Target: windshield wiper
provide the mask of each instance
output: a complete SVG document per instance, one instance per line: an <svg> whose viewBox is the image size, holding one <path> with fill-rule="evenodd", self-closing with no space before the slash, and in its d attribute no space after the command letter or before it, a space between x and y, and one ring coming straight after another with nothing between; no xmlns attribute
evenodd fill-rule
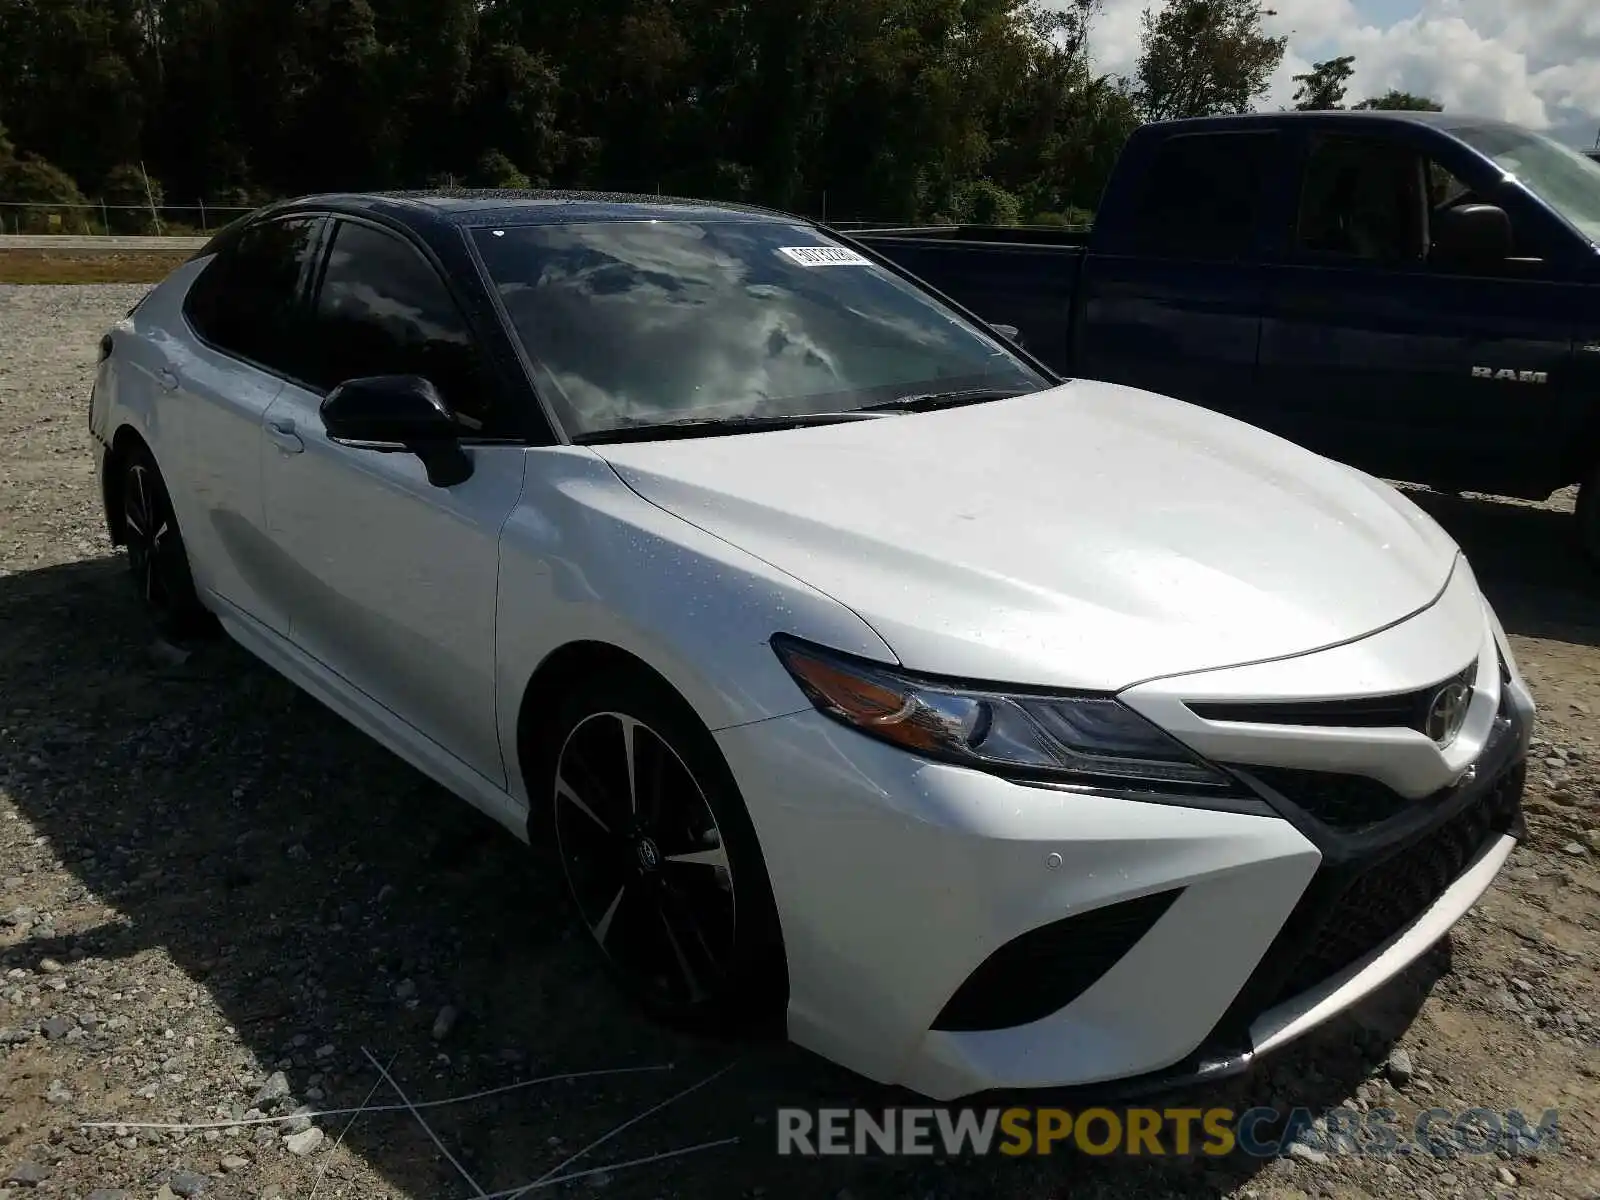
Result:
<svg viewBox="0 0 1600 1200"><path fill-rule="evenodd" d="M1012 389L970 388L941 392L933 392L912 395L864 407L863 412L903 411L908 412L921 412L1011 398L1029 393Z"/></svg>
<svg viewBox="0 0 1600 1200"><path fill-rule="evenodd" d="M856 410L791 414L750 415L733 417L697 417L626 425L577 435L572 439L575 444L586 444L715 436L745 432L789 429L879 418L890 415L888 411Z"/></svg>

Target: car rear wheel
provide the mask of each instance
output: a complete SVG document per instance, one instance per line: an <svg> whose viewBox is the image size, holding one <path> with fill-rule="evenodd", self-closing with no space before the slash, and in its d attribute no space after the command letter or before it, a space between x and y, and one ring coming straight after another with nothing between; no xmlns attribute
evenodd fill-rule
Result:
<svg viewBox="0 0 1600 1200"><path fill-rule="evenodd" d="M166 637L186 637L206 630L210 617L196 594L183 541L164 481L148 448L137 444L122 456L119 482L123 536L128 554L129 573L139 597L160 632Z"/></svg>
<svg viewBox="0 0 1600 1200"><path fill-rule="evenodd" d="M558 858L572 906L613 976L648 1012L675 1025L709 1031L774 1032L785 997L783 958L772 892L758 843L737 787L711 735L669 687L646 676L610 674L581 682L562 700L543 740L543 782L549 842Z"/></svg>

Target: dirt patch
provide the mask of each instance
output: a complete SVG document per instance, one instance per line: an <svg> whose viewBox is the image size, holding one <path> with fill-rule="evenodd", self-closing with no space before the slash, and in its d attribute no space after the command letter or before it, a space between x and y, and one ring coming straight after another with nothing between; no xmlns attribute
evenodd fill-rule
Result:
<svg viewBox="0 0 1600 1200"><path fill-rule="evenodd" d="M467 1197L471 1189L404 1110L315 1120L323 1137L251 1121L305 1105L320 1109L400 1103L364 1053L369 1050L413 1100L433 1101L570 1073L671 1064L671 1068L542 1083L424 1112L429 1125L487 1193L534 1181L615 1128L733 1064L704 1087L631 1125L566 1168L608 1168L571 1186L621 1197L1139 1197L1186 1195L1386 1197L1593 1196L1600 1177L1600 817L1595 713L1600 711L1600 588L1571 552L1566 513L1475 498L1422 497L1470 551L1543 705L1529 799L1530 838L1484 901L1430 957L1380 995L1236 1083L1167 1102L1379 1110L1409 1122L1428 1108L1561 1109L1562 1150L1512 1158L1302 1156L1263 1162L1239 1154L1220 1160L780 1160L773 1154L776 1107L908 1103L788 1047L744 1048L669 1035L622 1004L567 925L557 886L506 836L226 641L184 656L154 644L105 534L87 448L86 401L97 338L140 293L139 287L0 288L0 1196L37 1195L276 1197ZM615 1165L729 1138L738 1142L637 1167ZM135 1122L214 1122L208 1130L140 1131Z"/></svg>
<svg viewBox="0 0 1600 1200"><path fill-rule="evenodd" d="M133 283L151 284L159 281L191 256L186 252L75 253L63 251L20 249L0 249L0 284L100 284Z"/></svg>

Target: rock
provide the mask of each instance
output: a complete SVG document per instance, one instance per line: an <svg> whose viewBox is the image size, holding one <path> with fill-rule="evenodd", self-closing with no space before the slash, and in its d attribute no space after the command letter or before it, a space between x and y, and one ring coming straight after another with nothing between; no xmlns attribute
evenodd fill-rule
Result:
<svg viewBox="0 0 1600 1200"><path fill-rule="evenodd" d="M1288 1156L1298 1160L1316 1165L1326 1165L1330 1160L1326 1153L1302 1142L1296 1141L1289 1146Z"/></svg>
<svg viewBox="0 0 1600 1200"><path fill-rule="evenodd" d="M1402 1048L1396 1048L1391 1053L1386 1062L1386 1072L1390 1080L1397 1086L1403 1086L1410 1082L1414 1076L1414 1066L1409 1052Z"/></svg>
<svg viewBox="0 0 1600 1200"><path fill-rule="evenodd" d="M314 1053L314 1057L319 1060L326 1059L333 1056L336 1052L335 1046L331 1044L324 1044L316 1049Z"/></svg>
<svg viewBox="0 0 1600 1200"><path fill-rule="evenodd" d="M46 1092L45 1098L49 1103L58 1105L70 1103L73 1098L73 1094L61 1080L53 1080Z"/></svg>
<svg viewBox="0 0 1600 1200"><path fill-rule="evenodd" d="M280 1185L275 1183L267 1185L259 1194L258 1200L284 1200L284 1193Z"/></svg>
<svg viewBox="0 0 1600 1200"><path fill-rule="evenodd" d="M280 1133L287 1135L298 1134L312 1128L312 1114L314 1110L308 1106L302 1105L293 1110L288 1119L280 1124Z"/></svg>
<svg viewBox="0 0 1600 1200"><path fill-rule="evenodd" d="M416 995L417 988L415 983L409 979L404 979L397 984L394 993L397 998L403 1000L410 999Z"/></svg>
<svg viewBox="0 0 1600 1200"><path fill-rule="evenodd" d="M65 968L59 961L51 957L44 957L39 961L38 968L41 973L49 975L54 975L62 973Z"/></svg>
<svg viewBox="0 0 1600 1200"><path fill-rule="evenodd" d="M36 1186L50 1178L52 1173L49 1168L28 1160L21 1160L8 1173L4 1182L29 1187Z"/></svg>
<svg viewBox="0 0 1600 1200"><path fill-rule="evenodd" d="M62 1038L76 1027L76 1023L72 1017L58 1014L45 1019L41 1024L41 1030L49 1040L53 1041Z"/></svg>
<svg viewBox="0 0 1600 1200"><path fill-rule="evenodd" d="M163 1184L156 1194L155 1200L178 1200L177 1194L173 1191L169 1185Z"/></svg>
<svg viewBox="0 0 1600 1200"><path fill-rule="evenodd" d="M299 1132L292 1134L283 1139L285 1147L291 1154L302 1157L312 1154L321 1146L325 1136L320 1128L312 1127Z"/></svg>
<svg viewBox="0 0 1600 1200"><path fill-rule="evenodd" d="M1574 841L1565 844L1562 848L1563 852L1569 855L1576 856L1585 856L1587 852L1586 848L1580 843Z"/></svg>
<svg viewBox="0 0 1600 1200"><path fill-rule="evenodd" d="M1498 1178L1503 1185L1510 1187L1514 1187L1518 1185L1518 1180L1515 1174L1508 1168L1504 1166L1500 1166L1497 1172Z"/></svg>
<svg viewBox="0 0 1600 1200"><path fill-rule="evenodd" d="M439 1011L433 1024L431 1034L434 1041L441 1041L448 1037L455 1025L459 1015L456 1008L446 1004Z"/></svg>
<svg viewBox="0 0 1600 1200"><path fill-rule="evenodd" d="M278 1071L271 1074L252 1099L252 1107L260 1108L290 1095L290 1089L285 1073Z"/></svg>
<svg viewBox="0 0 1600 1200"><path fill-rule="evenodd" d="M250 1165L250 1160L240 1155L228 1155L221 1158L219 1166L222 1171L229 1174L235 1174L247 1170Z"/></svg>
<svg viewBox="0 0 1600 1200"><path fill-rule="evenodd" d="M187 1198L197 1197L203 1194L209 1182L206 1177L190 1170L181 1168L173 1173L167 1184L176 1196Z"/></svg>
<svg viewBox="0 0 1600 1200"><path fill-rule="evenodd" d="M99 1188L87 1194L84 1200L132 1200L131 1194L124 1190Z"/></svg>

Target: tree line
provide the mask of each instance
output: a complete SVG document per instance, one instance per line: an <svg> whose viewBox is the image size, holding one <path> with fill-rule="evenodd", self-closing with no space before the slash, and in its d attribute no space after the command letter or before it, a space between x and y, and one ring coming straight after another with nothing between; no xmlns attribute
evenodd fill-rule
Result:
<svg viewBox="0 0 1600 1200"><path fill-rule="evenodd" d="M834 219L1068 222L1088 218L1126 136L1141 120L1247 111L1264 97L1286 44L1264 30L1270 11L1256 0L1157 0L1145 14L1141 55L1131 78L1095 71L1088 43L1102 0L1073 0L1047 8L1033 0L0 0L0 201L40 205L105 201L109 224L149 220L115 205L254 205L275 197L327 190L440 186L549 186L679 194L756 202ZM1348 57L1301 76L1306 101L1342 100Z"/></svg>

